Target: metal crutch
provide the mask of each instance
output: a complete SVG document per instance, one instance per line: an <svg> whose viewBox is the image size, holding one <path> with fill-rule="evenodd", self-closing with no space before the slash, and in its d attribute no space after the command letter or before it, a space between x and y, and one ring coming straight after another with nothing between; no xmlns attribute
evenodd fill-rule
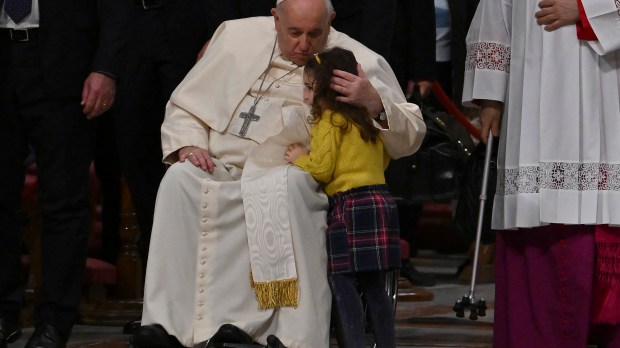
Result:
<svg viewBox="0 0 620 348"><path fill-rule="evenodd" d="M464 317L464 312L466 308L470 308L470 314L469 319L473 320L477 320L479 316L486 316L486 302L483 297L476 301L475 295L475 291L480 243L481 238L484 214L485 207L485 203L487 199L487 187L490 163L493 145L493 139L492 132L489 131L484 163L483 173L480 197L480 204L477 225L476 237L472 270L470 289L469 294L465 294L461 299L456 301L453 309L457 317Z"/></svg>

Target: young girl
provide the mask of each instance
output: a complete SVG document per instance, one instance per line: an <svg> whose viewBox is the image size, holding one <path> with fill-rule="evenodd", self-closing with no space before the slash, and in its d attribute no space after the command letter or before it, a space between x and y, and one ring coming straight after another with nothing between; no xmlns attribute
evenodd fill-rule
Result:
<svg viewBox="0 0 620 348"><path fill-rule="evenodd" d="M285 159L307 171L318 181L324 183L324 189L329 198L327 241L329 283L333 294L333 311L339 347L364 348L365 325L363 305L360 293L365 295L374 336L378 347L395 347L395 336L393 306L385 290L385 271L400 266L399 230L396 204L388 192L385 184L384 171L389 161L379 137L379 133L366 109L337 101L338 93L329 87L333 69L337 69L357 74L357 62L352 52L337 47L316 55L306 64L304 72L304 102L312 106L311 152L298 143L290 145L285 154Z"/></svg>

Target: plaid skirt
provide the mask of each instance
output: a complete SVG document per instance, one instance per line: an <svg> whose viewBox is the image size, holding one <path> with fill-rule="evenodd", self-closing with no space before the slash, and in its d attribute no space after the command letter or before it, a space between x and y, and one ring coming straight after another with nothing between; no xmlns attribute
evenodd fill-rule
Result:
<svg viewBox="0 0 620 348"><path fill-rule="evenodd" d="M391 269L400 267L400 245L398 213L395 201L388 191L386 185L370 185L349 190L345 192L339 192L329 198L329 209L327 225L327 236L326 240L328 257L328 274L348 273Z"/></svg>

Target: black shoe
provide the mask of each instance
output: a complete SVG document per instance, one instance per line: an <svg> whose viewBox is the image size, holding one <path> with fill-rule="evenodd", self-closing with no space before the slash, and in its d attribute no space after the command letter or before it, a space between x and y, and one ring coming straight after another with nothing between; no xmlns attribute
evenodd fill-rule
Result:
<svg viewBox="0 0 620 348"><path fill-rule="evenodd" d="M133 335L138 331L141 326L141 320L134 320L125 324L123 327L122 333L124 334Z"/></svg>
<svg viewBox="0 0 620 348"><path fill-rule="evenodd" d="M26 344L24 348L66 348L67 339L56 329L48 323L43 322L36 325L34 332Z"/></svg>
<svg viewBox="0 0 620 348"><path fill-rule="evenodd" d="M400 272L401 276L402 276L409 280L413 285L418 286L434 286L437 282L435 277L433 275L419 272L416 268L411 265L409 261L403 261L401 267Z"/></svg>
<svg viewBox="0 0 620 348"><path fill-rule="evenodd" d="M205 343L204 348L212 348L221 347L225 343L234 343L247 344L249 345L253 343L253 339L245 332L239 328L234 325L230 324L223 324L218 330L209 340Z"/></svg>
<svg viewBox="0 0 620 348"><path fill-rule="evenodd" d="M160 324L148 325L140 326L135 333L130 339L130 346L140 348L178 348L185 347L173 336L168 334L166 330Z"/></svg>
<svg viewBox="0 0 620 348"><path fill-rule="evenodd" d="M274 335L269 335L267 338L267 344L268 342L267 348L288 348Z"/></svg>
<svg viewBox="0 0 620 348"><path fill-rule="evenodd" d="M12 343L18 340L21 336L21 328L16 320L11 320L3 318L0 318L0 348L7 348L8 343Z"/></svg>

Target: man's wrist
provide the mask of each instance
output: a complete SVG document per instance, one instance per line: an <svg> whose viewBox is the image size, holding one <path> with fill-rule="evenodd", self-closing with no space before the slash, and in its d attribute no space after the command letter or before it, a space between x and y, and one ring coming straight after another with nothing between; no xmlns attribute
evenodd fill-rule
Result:
<svg viewBox="0 0 620 348"><path fill-rule="evenodd" d="M383 122L387 120L387 115L385 111L386 110L383 110L377 114L374 118L375 121L379 123Z"/></svg>
<svg viewBox="0 0 620 348"><path fill-rule="evenodd" d="M116 80L119 78L114 74L106 71L99 70L97 71L93 71L95 72L104 75L113 79Z"/></svg>

